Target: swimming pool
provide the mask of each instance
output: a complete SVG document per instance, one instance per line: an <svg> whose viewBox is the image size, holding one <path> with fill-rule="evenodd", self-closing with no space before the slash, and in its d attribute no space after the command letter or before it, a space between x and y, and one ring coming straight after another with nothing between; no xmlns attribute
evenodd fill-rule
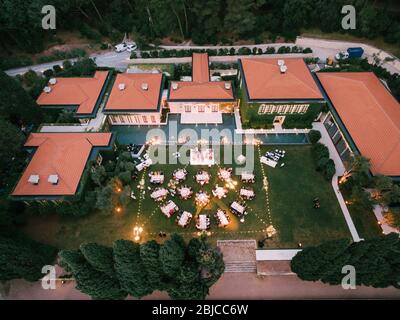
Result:
<svg viewBox="0 0 400 320"><path fill-rule="evenodd" d="M153 138L163 144L165 143L176 144L177 142L182 143L189 141L195 144L200 140L210 141L212 143L217 144L221 142L221 137L223 137L225 143L242 144L246 136L234 133L236 128L234 114L223 114L223 124L201 124L197 125L180 123L180 115L176 114L170 114L166 125L151 126L147 125L119 126L112 126L110 130L118 136L116 138L119 144L143 144ZM296 134L291 133L289 134L261 134L255 135L256 139L260 140L262 144L270 145L279 144L305 144L309 143L306 134L302 133Z"/></svg>

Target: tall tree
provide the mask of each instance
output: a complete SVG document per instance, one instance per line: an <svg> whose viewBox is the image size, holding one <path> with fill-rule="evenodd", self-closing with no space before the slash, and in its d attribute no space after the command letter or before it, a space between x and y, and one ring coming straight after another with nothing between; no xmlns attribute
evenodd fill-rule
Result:
<svg viewBox="0 0 400 320"><path fill-rule="evenodd" d="M72 274L77 283L76 288L82 292L89 295L94 299L102 299L115 300L124 299L127 295L125 291L122 289L118 280L110 277L104 273L97 270L89 263L87 261L82 253L78 250L64 250L59 253L61 265L69 272Z"/></svg>
<svg viewBox="0 0 400 320"><path fill-rule="evenodd" d="M164 273L171 278L176 277L179 272L185 257L185 249L182 244L183 240L179 235L173 234L170 240L165 241L163 245L160 250L160 260Z"/></svg>
<svg viewBox="0 0 400 320"><path fill-rule="evenodd" d="M148 280L152 288L156 288L161 290L165 288L166 284L165 283L164 275L159 256L160 252L160 244L153 240L152 240L145 243L140 246L140 256L143 266L146 271Z"/></svg>
<svg viewBox="0 0 400 320"><path fill-rule="evenodd" d="M24 279L30 281L35 281L44 276L41 271L44 265L53 265L56 255L56 249L50 246L38 243L23 236L14 233L13 235L7 236L0 236L0 281L3 281L15 279Z"/></svg>
<svg viewBox="0 0 400 320"><path fill-rule="evenodd" d="M125 290L131 295L135 297L140 298L151 293L154 289L150 286L140 255L140 245L126 240L119 240L114 242L113 247L115 266L115 270L123 288Z"/></svg>
<svg viewBox="0 0 400 320"><path fill-rule="evenodd" d="M86 243L80 245L80 250L88 263L94 268L98 271L104 273L115 279L116 275L114 268L113 256L113 252L112 248L101 245L94 243Z"/></svg>
<svg viewBox="0 0 400 320"><path fill-rule="evenodd" d="M255 28L257 19L255 13L258 8L264 3L264 1L244 0L239 1L233 0L227 0L226 4L226 8L224 20L224 28L226 31L234 33L238 37L248 37L252 36Z"/></svg>
<svg viewBox="0 0 400 320"><path fill-rule="evenodd" d="M12 78L2 71L0 71L0 118L9 121L15 125L20 126L30 124L39 124L42 120L43 116L42 112L36 103L22 87L19 82Z"/></svg>
<svg viewBox="0 0 400 320"><path fill-rule="evenodd" d="M343 266L348 265L354 266L356 273L356 284L377 287L383 287L394 286L400 289L400 239L397 234L393 233L388 235L377 238L356 242L349 244L349 240L336 240L326 242L316 247L309 247L304 249L295 256L291 262L291 268L301 279L309 281L316 281L320 280L327 283L335 285L341 283L343 276L342 270Z"/></svg>

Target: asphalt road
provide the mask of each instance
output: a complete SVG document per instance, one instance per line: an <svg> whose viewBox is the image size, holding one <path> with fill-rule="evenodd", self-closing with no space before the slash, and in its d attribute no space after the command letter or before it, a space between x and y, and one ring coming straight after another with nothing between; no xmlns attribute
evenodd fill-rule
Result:
<svg viewBox="0 0 400 320"><path fill-rule="evenodd" d="M296 43L284 43L260 44L256 46L264 50L268 47L272 46L277 48L283 45L290 46L298 45L304 48L309 46L313 51L312 56L321 58L320 60L325 61L327 57L332 57L337 53L349 47L362 46L365 48L365 55L371 63L373 60L373 55L378 54L382 60L391 55L367 45L342 41L330 41L317 39L297 37ZM113 67L122 70L126 69L131 62L129 52L115 53L117 52L107 52L89 56L94 59L98 66L102 66ZM55 65L61 65L63 61L54 61L54 62L19 68L6 71L7 75L14 76L27 72L29 70L33 70L37 72L42 72L53 67ZM190 58L169 58L165 59L136 59L134 63L180 63L190 61ZM396 61L383 63L382 66L392 73L400 73L400 63L397 59ZM201 48L205 49L210 48L215 49L222 48L225 46L205 46L201 47L193 46L164 46L164 48L177 49ZM228 56L226 57L218 56L212 58L216 61L229 61L236 60L239 56ZM286 53L285 57L291 56ZM233 46L237 48L242 46ZM250 48L255 46L246 46ZM73 58L71 61L77 60Z"/></svg>
<svg viewBox="0 0 400 320"><path fill-rule="evenodd" d="M104 66L113 67L119 69L124 69L129 65L130 61L130 52L115 53L117 52L105 52L107 53L97 54L92 55L89 57L95 60L98 66ZM6 73L11 76L15 76L19 74L25 74L28 70L32 70L38 72L42 72L46 70L51 68L56 65L62 65L64 60L59 61L55 61L47 63L30 66L19 68L7 70ZM76 61L76 59L72 59L69 61Z"/></svg>

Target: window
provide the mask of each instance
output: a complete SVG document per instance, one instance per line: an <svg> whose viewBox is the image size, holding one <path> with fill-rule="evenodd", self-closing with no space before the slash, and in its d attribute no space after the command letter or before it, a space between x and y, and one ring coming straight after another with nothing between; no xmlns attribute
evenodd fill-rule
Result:
<svg viewBox="0 0 400 320"><path fill-rule="evenodd" d="M142 119L144 123L148 123L148 121L147 116L142 116Z"/></svg>
<svg viewBox="0 0 400 320"><path fill-rule="evenodd" d="M185 105L184 108L185 108L185 112L191 112L191 105Z"/></svg>
<svg viewBox="0 0 400 320"><path fill-rule="evenodd" d="M212 112L218 112L219 110L218 105L213 104L212 107Z"/></svg>
<svg viewBox="0 0 400 320"><path fill-rule="evenodd" d="M151 117L151 121L152 123L156 123L156 119L155 116L151 116L150 119Z"/></svg>
<svg viewBox="0 0 400 320"><path fill-rule="evenodd" d="M198 112L205 112L205 106L203 105L198 105Z"/></svg>

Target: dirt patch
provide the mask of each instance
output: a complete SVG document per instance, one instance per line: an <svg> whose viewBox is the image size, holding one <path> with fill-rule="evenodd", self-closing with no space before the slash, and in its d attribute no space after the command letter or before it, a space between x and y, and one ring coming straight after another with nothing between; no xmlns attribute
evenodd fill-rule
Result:
<svg viewBox="0 0 400 320"><path fill-rule="evenodd" d="M227 240L225 241L217 241L217 244L220 250L222 251L224 260L225 262L234 261L255 261L256 257L256 240Z"/></svg>
<svg viewBox="0 0 400 320"><path fill-rule="evenodd" d="M257 261L257 274L266 276L273 275L291 275L295 274L291 271L290 265L290 261Z"/></svg>

